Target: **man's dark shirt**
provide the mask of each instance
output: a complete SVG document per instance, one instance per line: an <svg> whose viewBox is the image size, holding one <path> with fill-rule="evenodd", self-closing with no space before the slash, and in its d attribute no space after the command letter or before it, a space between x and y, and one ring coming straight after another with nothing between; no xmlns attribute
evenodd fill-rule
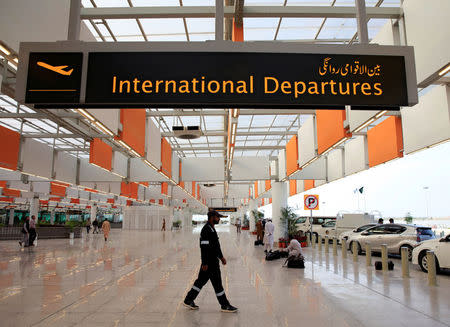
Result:
<svg viewBox="0 0 450 327"><path fill-rule="evenodd" d="M202 229L200 235L200 241L201 257L202 265L214 264L218 264L218 259L221 259L223 257L217 233L214 227L208 222L207 222Z"/></svg>

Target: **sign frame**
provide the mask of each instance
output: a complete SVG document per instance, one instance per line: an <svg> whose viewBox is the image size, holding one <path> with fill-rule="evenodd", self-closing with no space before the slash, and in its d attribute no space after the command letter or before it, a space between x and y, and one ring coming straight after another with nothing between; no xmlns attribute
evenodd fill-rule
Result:
<svg viewBox="0 0 450 327"><path fill-rule="evenodd" d="M74 52L82 52L83 56L79 107L101 108L106 107L111 108L111 104L104 104L90 105L86 104L86 93L89 52L203 52L272 53L327 54L346 55L400 56L404 57L405 64L406 82L408 105L412 106L418 103L417 82L413 46L384 46L372 44L336 45L303 44L298 43L266 41L256 42L236 42L222 41L200 42L155 42L150 44L142 42L109 43L74 41L59 41L57 42L24 42L20 43L19 63L16 86L16 100L20 103L25 104L29 56L31 52L53 52L57 53ZM74 105L41 105L35 104L35 108L55 108L74 107ZM302 108L311 110L320 109L320 106L304 105L285 107L287 108L298 109ZM352 106L353 109L366 110L373 110L374 106ZM343 109L343 106L326 106L327 109ZM136 104L130 104L130 107L142 107ZM396 110L400 108L394 107L386 109ZM224 108L223 104L215 107ZM121 103L120 107L128 107ZM207 105L212 108L216 106Z"/></svg>
<svg viewBox="0 0 450 327"><path fill-rule="evenodd" d="M319 195L311 194L304 194L304 210L319 210ZM307 199L309 199L310 198L314 198L316 201L317 205L315 207L311 208L308 207L307 203Z"/></svg>

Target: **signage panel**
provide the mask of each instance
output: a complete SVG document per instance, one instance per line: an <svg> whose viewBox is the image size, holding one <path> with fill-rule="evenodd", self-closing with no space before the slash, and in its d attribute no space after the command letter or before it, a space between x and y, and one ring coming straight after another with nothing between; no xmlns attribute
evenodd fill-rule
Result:
<svg viewBox="0 0 450 327"><path fill-rule="evenodd" d="M237 208L235 207L211 207L208 209L213 210L220 212L237 212Z"/></svg>
<svg viewBox="0 0 450 327"><path fill-rule="evenodd" d="M159 53L90 53L87 82L86 103L93 104L147 104L155 106L186 106L234 106L238 107L324 105L375 105L394 106L407 105L406 80L403 56L371 56L273 53L175 53L165 52Z"/></svg>
<svg viewBox="0 0 450 327"><path fill-rule="evenodd" d="M81 82L83 53L30 53L29 59L26 98L26 103L78 103L80 96L80 88Z"/></svg>
<svg viewBox="0 0 450 327"><path fill-rule="evenodd" d="M341 46L333 45L305 45L286 43L262 42L237 44L233 43L157 42L150 44L134 42L117 44L82 42L62 42L58 43L21 43L16 90L16 97L19 102L33 105L37 108L97 107L112 108L145 107L194 108L198 107L241 108L270 108L343 109L346 104L355 109L396 109L400 106L409 106L417 103L417 86L415 75L413 47L366 45Z"/></svg>

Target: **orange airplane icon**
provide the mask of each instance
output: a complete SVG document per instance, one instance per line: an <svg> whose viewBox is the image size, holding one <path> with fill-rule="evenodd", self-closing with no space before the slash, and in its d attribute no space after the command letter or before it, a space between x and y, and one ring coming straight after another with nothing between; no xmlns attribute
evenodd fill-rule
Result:
<svg viewBox="0 0 450 327"><path fill-rule="evenodd" d="M45 68L60 74L63 75L70 76L73 71L73 69L72 69L68 71L64 71L63 69L68 67L67 65L63 66L52 66L43 62L37 62L37 66L38 65Z"/></svg>

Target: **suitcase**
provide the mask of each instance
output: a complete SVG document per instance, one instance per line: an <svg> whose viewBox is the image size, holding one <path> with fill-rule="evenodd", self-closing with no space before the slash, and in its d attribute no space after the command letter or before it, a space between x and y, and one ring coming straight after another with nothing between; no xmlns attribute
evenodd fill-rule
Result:
<svg viewBox="0 0 450 327"><path fill-rule="evenodd" d="M375 264L375 269L378 270L382 270L382 262L380 261L376 261ZM394 269L394 265L393 261L389 260L388 263L388 270L392 270Z"/></svg>
<svg viewBox="0 0 450 327"><path fill-rule="evenodd" d="M283 258L287 258L288 256L288 252L284 251L280 251L280 257Z"/></svg>
<svg viewBox="0 0 450 327"><path fill-rule="evenodd" d="M263 242L260 240L255 240L254 245L256 245L254 246L263 245Z"/></svg>
<svg viewBox="0 0 450 327"><path fill-rule="evenodd" d="M288 260L287 267L290 268L304 269L305 268L304 264L304 260L302 259L291 259L293 260Z"/></svg>
<svg viewBox="0 0 450 327"><path fill-rule="evenodd" d="M276 251L270 252L266 254L266 256L265 260L267 261L271 261L276 260L281 258L281 255L279 251L278 250Z"/></svg>

